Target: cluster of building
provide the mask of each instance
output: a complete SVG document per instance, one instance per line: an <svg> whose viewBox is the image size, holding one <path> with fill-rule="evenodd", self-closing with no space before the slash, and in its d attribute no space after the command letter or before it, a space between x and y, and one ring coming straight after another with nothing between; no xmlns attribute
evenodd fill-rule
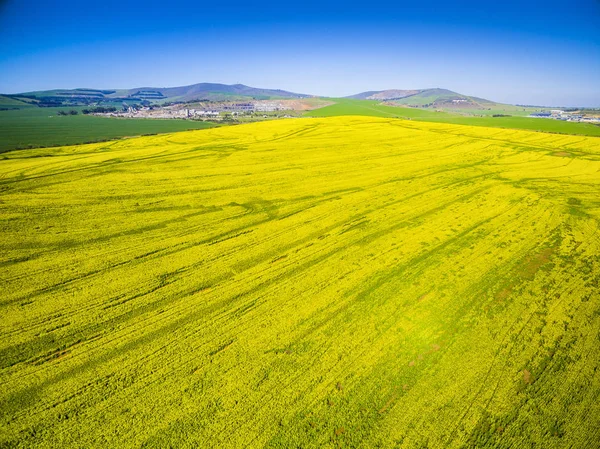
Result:
<svg viewBox="0 0 600 449"><path fill-rule="evenodd" d="M178 118L183 119L192 118L197 116L202 117L218 117L220 112L212 111L197 111L190 109L167 107L139 107L137 108L129 106L121 111L114 112L102 115L107 115L116 117L141 118L172 119Z"/></svg>
<svg viewBox="0 0 600 449"><path fill-rule="evenodd" d="M254 102L226 103L214 106L215 110L226 112L272 112L276 111L285 110L284 106L280 102L260 101Z"/></svg>
<svg viewBox="0 0 600 449"><path fill-rule="evenodd" d="M282 103L274 101L257 100L249 102L211 102L207 104L198 104L197 107L192 108L187 105L151 106L137 106L137 107L125 105L122 111L112 112L104 115L108 115L117 117L160 118L171 119L175 118L186 119L209 119L218 120L227 114L234 115L238 115L279 111L288 110Z"/></svg>
<svg viewBox="0 0 600 449"><path fill-rule="evenodd" d="M548 118L565 121L586 122L596 123L600 123L600 118L596 117L591 117L585 116L581 114L556 109L554 110L537 112L530 114L530 117L539 118Z"/></svg>

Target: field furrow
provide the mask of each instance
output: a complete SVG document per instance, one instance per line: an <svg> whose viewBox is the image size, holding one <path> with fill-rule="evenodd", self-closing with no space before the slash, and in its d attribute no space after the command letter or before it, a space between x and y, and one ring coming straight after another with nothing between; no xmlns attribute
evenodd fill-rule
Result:
<svg viewBox="0 0 600 449"><path fill-rule="evenodd" d="M117 142L10 152L0 162L0 314L0 445L4 447L365 447L455 448L470 447L594 447L600 425L600 186L600 139L371 117L342 117L279 121L137 138Z"/></svg>

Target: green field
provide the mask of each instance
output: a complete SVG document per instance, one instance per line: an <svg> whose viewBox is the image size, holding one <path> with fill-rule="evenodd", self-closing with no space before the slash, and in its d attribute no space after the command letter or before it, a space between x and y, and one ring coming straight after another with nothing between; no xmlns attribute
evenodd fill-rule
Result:
<svg viewBox="0 0 600 449"><path fill-rule="evenodd" d="M538 108L528 107L526 108L512 105L492 104L489 108L485 109L463 108L452 108L448 111L457 114L461 114L473 116L490 116L497 114L509 115L519 117L527 117L532 113L537 112L541 112L544 108Z"/></svg>
<svg viewBox="0 0 600 449"><path fill-rule="evenodd" d="M0 108L17 108L30 107L32 106L16 99L2 95L0 95Z"/></svg>
<svg viewBox="0 0 600 449"><path fill-rule="evenodd" d="M126 119L79 115L75 116L57 116L58 111L69 111L73 109L81 111L82 107L42 108L29 105L22 107L10 97L0 97L0 103L5 99L7 104L1 105L7 108L18 107L20 109L0 110L0 153L16 149L68 145L103 141L124 137L207 128L216 126L212 123L187 120ZM324 117L354 115L410 119L415 120L478 126L518 129L581 135L600 136L600 127L592 124L572 123L546 119L536 119L516 116L512 117L481 117L466 115L463 110L456 113L441 112L425 109L383 105L371 100L337 99L328 99L337 103L304 113L299 111L267 113L269 119L281 114L302 115L306 117ZM241 116L236 122L262 120L262 113L255 117L249 118ZM484 116L493 113L513 113L502 110L480 111Z"/></svg>
<svg viewBox="0 0 600 449"><path fill-rule="evenodd" d="M509 117L481 117L445 112L438 112L420 108L401 107L383 105L374 100L336 99L332 99L336 104L305 113L306 117L325 117L351 115L359 115L379 117L401 118L442 123L447 123L474 126L493 127L511 129L519 129L535 131L592 136L600 136L600 126L587 123L566 122L557 120L533 118L517 116ZM499 110L495 113L511 114L512 113ZM475 114L472 109L470 114Z"/></svg>
<svg viewBox="0 0 600 449"><path fill-rule="evenodd" d="M120 119L103 117L78 115L74 116L57 116L58 111L82 110L82 107L64 108L42 108L29 106L21 109L0 111L0 153L13 149L74 144L99 141L137 135L181 131L192 129L204 129L215 125L205 122L178 120Z"/></svg>
<svg viewBox="0 0 600 449"><path fill-rule="evenodd" d="M337 117L273 121L86 145L10 152L0 162L1 289L0 306L0 446L31 448L198 448L593 448L600 437L600 138L368 117Z"/></svg>
<svg viewBox="0 0 600 449"><path fill-rule="evenodd" d="M332 98L328 100L335 101L335 104L314 110L306 112L304 116L311 117L325 117L355 115L396 118L425 119L429 119L439 117L442 119L451 114L416 108L400 107L384 105L375 100L364 100L341 98Z"/></svg>

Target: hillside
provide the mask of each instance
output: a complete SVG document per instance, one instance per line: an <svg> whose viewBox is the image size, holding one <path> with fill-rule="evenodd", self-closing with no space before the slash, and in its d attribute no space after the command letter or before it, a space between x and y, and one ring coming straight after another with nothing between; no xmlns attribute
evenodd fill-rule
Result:
<svg viewBox="0 0 600 449"><path fill-rule="evenodd" d="M126 96L173 101L191 101L201 99L205 99L214 101L238 99L248 99L252 98L257 99L282 98L305 98L310 96L308 95L294 93L282 90L255 88L240 84L232 85L228 85L212 83L200 83L195 85L167 88L160 88L146 87L131 89L126 92Z"/></svg>
<svg viewBox="0 0 600 449"><path fill-rule="evenodd" d="M377 100L384 101L404 98L405 97L414 95L420 92L419 90L403 90L391 89L393 90L375 91L370 91L364 92L350 96L344 98L354 99L367 100Z"/></svg>
<svg viewBox="0 0 600 449"><path fill-rule="evenodd" d="M0 446L36 448L163 448L167 447L264 448L593 448L600 439L600 239L600 139L370 117L339 117L275 121L79 146L11 152L0 163L0 219L2 223L2 281L0 351Z"/></svg>
<svg viewBox="0 0 600 449"><path fill-rule="evenodd" d="M155 102L184 102L198 100L209 100L213 101L234 100L284 98L306 98L311 95L293 93L277 89L267 89L250 87L241 84L231 85L212 83L201 83L192 85L177 87L141 87L129 89L113 89L103 90L83 88L73 89L59 89L44 91L27 92L18 95L22 98L29 98L30 103L42 101L47 105L56 106L67 103L79 104L98 103L107 103L123 101L132 102L146 101Z"/></svg>
<svg viewBox="0 0 600 449"><path fill-rule="evenodd" d="M20 108L30 106L29 104L16 98L15 98L8 96L0 95L0 109L7 109Z"/></svg>
<svg viewBox="0 0 600 449"><path fill-rule="evenodd" d="M360 93L346 98L385 101L408 106L425 106L445 108L466 108L489 107L489 105L495 105L496 103L483 99L460 94L446 89L434 88L429 89L407 90L396 90L372 91Z"/></svg>

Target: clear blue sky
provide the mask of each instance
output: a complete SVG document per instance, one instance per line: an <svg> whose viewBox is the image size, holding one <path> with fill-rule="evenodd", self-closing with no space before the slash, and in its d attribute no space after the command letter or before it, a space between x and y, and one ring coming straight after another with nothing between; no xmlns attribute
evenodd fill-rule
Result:
<svg viewBox="0 0 600 449"><path fill-rule="evenodd" d="M360 6L340 1L270 1L198 0L190 1L0 0L0 92L9 93L55 88L91 87L98 88L118 88L178 86L200 82L241 83L256 87L277 88L316 95L343 96L369 90L441 87L502 102L526 104L600 106L600 0L535 1L431 1L360 2Z"/></svg>

